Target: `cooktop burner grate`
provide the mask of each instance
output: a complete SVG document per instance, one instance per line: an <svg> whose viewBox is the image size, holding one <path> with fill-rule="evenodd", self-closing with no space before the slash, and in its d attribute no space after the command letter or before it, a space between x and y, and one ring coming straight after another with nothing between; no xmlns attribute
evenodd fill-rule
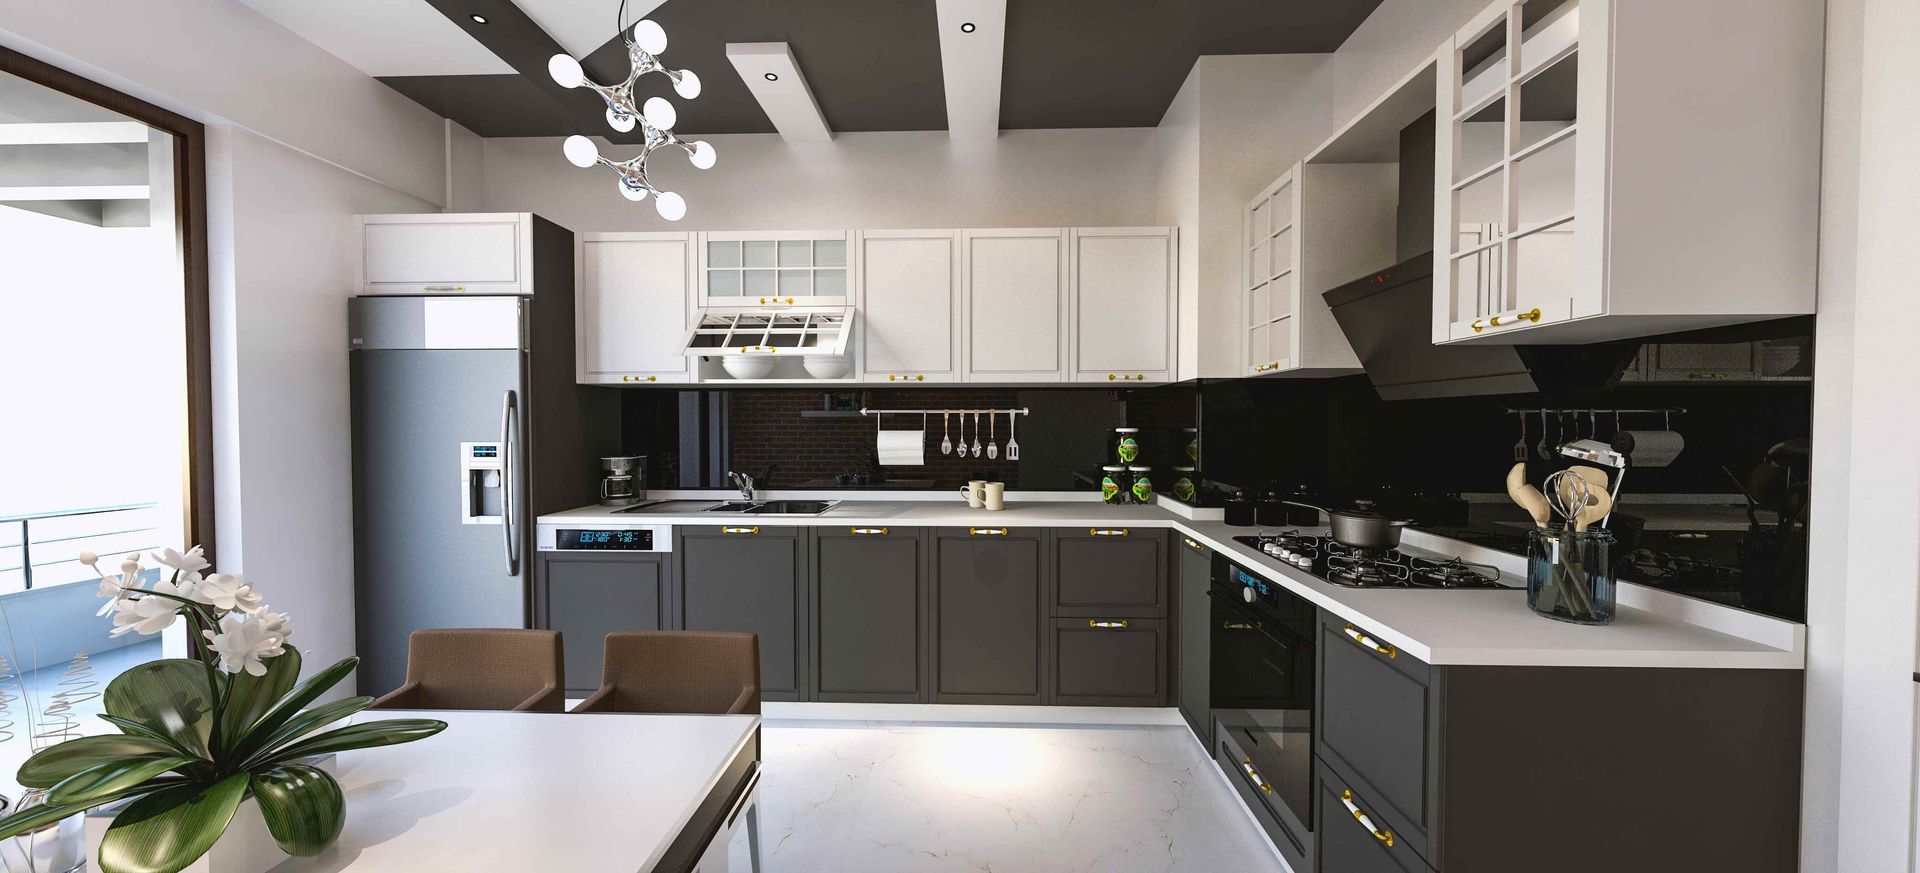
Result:
<svg viewBox="0 0 1920 873"><path fill-rule="evenodd" d="M1328 582L1348 587L1369 588L1478 589L1499 588L1500 571L1496 567L1468 562L1457 557L1438 560L1404 553L1398 550L1362 550L1343 545L1326 536L1299 530L1287 530L1234 537L1235 541L1308 571Z"/></svg>

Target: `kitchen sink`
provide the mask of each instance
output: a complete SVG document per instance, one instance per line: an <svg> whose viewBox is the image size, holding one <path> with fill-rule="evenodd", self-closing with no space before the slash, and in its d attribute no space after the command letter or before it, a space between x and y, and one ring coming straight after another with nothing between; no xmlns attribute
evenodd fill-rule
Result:
<svg viewBox="0 0 1920 873"><path fill-rule="evenodd" d="M703 510L705 512L730 512L739 513L752 511L767 504L755 502L732 501L721 503Z"/></svg>
<svg viewBox="0 0 1920 873"><path fill-rule="evenodd" d="M824 512L836 505L840 501L775 500L759 504L745 511L754 514L783 515L816 515Z"/></svg>

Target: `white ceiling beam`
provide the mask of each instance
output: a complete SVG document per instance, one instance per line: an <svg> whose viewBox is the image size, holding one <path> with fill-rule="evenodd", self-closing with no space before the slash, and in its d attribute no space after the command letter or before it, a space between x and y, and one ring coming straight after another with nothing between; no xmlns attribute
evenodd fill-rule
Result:
<svg viewBox="0 0 1920 873"><path fill-rule="evenodd" d="M991 140L998 136L1005 37L1006 0L937 0L937 16L943 76L950 136L953 140Z"/></svg>
<svg viewBox="0 0 1920 873"><path fill-rule="evenodd" d="M127 143L146 143L149 139L149 127L138 122L34 122L30 123L0 123L0 145L45 145Z"/></svg>
<svg viewBox="0 0 1920 873"><path fill-rule="evenodd" d="M727 56L765 113L785 140L792 142L829 142L832 134L786 42L765 43L727 43Z"/></svg>

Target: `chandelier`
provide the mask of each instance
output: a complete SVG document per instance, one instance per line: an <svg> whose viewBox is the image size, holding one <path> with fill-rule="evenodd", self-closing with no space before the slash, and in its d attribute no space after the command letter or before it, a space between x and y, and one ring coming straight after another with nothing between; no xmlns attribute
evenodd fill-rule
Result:
<svg viewBox="0 0 1920 873"><path fill-rule="evenodd" d="M671 146L685 151L694 167L705 170L714 166L718 156L711 145L703 141L686 142L671 132L678 114L669 100L655 96L636 107L632 88L644 74L659 73L671 80L675 93L686 99L695 99L701 91L700 79L692 71L667 69L657 57L667 46L666 32L657 23L643 19L628 28L625 23L625 1L618 12L620 31L628 52L631 72L623 82L607 86L588 79L579 61L567 54L555 54L548 63L549 73L557 84L567 88L588 87L606 102L606 120L613 129L626 134L639 126L643 136L640 155L619 162L602 156L592 140L575 134L564 141L563 152L568 161L582 169L604 164L617 174L620 194L636 202L654 193L657 212L668 221L679 221L686 213L685 198L654 185L648 173L648 159L657 149Z"/></svg>

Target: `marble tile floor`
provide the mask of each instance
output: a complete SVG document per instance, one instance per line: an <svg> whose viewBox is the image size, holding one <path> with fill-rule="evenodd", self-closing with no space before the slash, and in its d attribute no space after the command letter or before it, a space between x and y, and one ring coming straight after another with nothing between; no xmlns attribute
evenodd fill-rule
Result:
<svg viewBox="0 0 1920 873"><path fill-rule="evenodd" d="M1130 873L1134 871L1286 871L1183 725L968 724L896 721L831 721L770 718L764 723L760 822L764 873L971 871L980 873ZM731 873L749 873L743 828L730 854Z"/></svg>

